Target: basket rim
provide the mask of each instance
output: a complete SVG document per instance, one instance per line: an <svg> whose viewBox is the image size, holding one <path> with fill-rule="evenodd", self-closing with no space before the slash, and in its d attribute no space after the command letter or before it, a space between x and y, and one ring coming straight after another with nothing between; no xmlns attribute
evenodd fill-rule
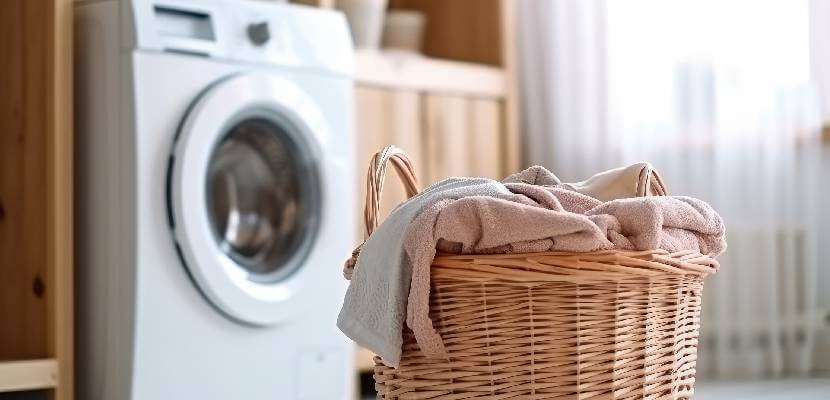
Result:
<svg viewBox="0 0 830 400"><path fill-rule="evenodd" d="M526 282L569 281L577 283L587 280L606 280L620 281L633 278L651 278L672 275L680 277L703 277L717 272L720 264L713 258L694 251L670 252L658 249L654 250L637 251L612 249L589 252L569 252L557 251L533 253L483 254L437 254L433 261L431 271L432 279L460 279L472 281L517 281Z"/></svg>

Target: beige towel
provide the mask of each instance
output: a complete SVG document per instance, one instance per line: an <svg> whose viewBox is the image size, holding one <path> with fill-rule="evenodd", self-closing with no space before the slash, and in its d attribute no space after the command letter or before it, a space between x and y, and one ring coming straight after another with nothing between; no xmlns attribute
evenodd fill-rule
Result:
<svg viewBox="0 0 830 400"><path fill-rule="evenodd" d="M624 198L650 196L666 195L667 191L659 175L652 165L646 162L640 162L631 165L610 170L597 174L584 181L573 183L561 183L557 177L542 166L534 166L507 178L502 182L509 183L525 183L544 186L560 186L592 197L601 201L607 201Z"/></svg>

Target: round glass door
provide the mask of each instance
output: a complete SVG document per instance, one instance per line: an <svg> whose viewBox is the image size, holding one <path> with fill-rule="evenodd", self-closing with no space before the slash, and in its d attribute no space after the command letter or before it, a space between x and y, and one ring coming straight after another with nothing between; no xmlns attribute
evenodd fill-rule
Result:
<svg viewBox="0 0 830 400"><path fill-rule="evenodd" d="M198 97L186 116L175 141L167 185L168 203L173 237L182 262L202 295L224 315L236 321L254 325L271 325L301 314L312 296L315 270L309 267L314 256L315 239L321 229L324 196L321 180L320 140L327 135L325 120L312 99L293 82L269 75L246 74L229 77L214 84Z"/></svg>
<svg viewBox="0 0 830 400"><path fill-rule="evenodd" d="M249 279L261 282L276 282L288 276L300 266L310 246L317 228L319 200L317 176L308 157L309 152L283 127L273 119L254 114L235 123L216 146L211 156L207 173L207 203L209 220L217 245L226 255L247 272Z"/></svg>

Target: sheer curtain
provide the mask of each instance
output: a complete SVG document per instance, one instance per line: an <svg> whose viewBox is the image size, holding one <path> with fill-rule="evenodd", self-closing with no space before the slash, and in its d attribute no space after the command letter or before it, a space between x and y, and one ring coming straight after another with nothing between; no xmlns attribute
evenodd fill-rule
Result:
<svg viewBox="0 0 830 400"><path fill-rule="evenodd" d="M580 180L601 170L645 159L653 163L666 180L670 193L695 196L711 202L727 221L729 249L722 259L722 271L708 282L705 292L699 370L702 375L725 377L758 377L813 374L830 355L821 340L826 340L825 313L830 304L822 303L819 290L830 277L820 256L819 227L826 218L820 211L822 186L830 182L821 178L820 99L811 72L809 0L754 1L750 0L520 0L517 7L526 163L546 165L564 180Z"/></svg>

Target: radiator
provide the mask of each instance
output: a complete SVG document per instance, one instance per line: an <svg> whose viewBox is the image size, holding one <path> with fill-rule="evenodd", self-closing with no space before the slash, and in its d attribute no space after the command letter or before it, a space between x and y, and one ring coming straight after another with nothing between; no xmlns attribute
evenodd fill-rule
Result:
<svg viewBox="0 0 830 400"><path fill-rule="evenodd" d="M772 227L768 223L755 226L728 225L729 250L720 258L722 266L720 272L708 279L704 291L698 370L699 376L729 379L753 379L773 377L814 375L818 364L825 362L830 353L821 349L830 329L830 310L819 308L817 300L818 244L815 230L796 225L781 225Z"/></svg>

